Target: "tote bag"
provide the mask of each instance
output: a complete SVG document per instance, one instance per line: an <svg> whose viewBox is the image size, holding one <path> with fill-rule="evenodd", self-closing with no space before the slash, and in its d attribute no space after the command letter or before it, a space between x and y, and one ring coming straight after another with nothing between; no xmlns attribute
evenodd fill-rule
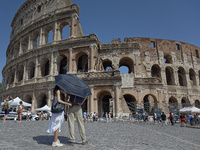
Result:
<svg viewBox="0 0 200 150"><path fill-rule="evenodd" d="M55 96L52 102L51 112L54 113L59 113L63 111L64 111L65 105L64 104L58 103L58 100L56 103L55 98Z"/></svg>

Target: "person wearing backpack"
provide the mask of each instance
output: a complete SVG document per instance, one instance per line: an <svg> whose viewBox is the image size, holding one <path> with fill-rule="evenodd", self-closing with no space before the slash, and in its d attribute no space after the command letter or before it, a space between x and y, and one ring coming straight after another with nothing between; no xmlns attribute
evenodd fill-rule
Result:
<svg viewBox="0 0 200 150"><path fill-rule="evenodd" d="M9 106L8 101L10 100L14 101L14 99L10 96L8 96L5 100L4 98L4 102L3 107L5 111L5 115L3 121L4 123L7 117L8 117L9 111Z"/></svg>
<svg viewBox="0 0 200 150"><path fill-rule="evenodd" d="M171 125L174 125L173 118L173 114L171 112L169 118L171 122Z"/></svg>

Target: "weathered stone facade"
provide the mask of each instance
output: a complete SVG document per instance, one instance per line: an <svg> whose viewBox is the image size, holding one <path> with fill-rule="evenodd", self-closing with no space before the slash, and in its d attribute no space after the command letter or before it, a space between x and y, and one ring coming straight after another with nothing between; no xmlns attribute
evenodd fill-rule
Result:
<svg viewBox="0 0 200 150"><path fill-rule="evenodd" d="M79 20L79 8L77 4L72 4L71 0L27 0L16 13L11 25L12 29L10 40L6 55L7 61L2 73L3 77L2 89L0 95L2 100L8 95L17 96L27 102L32 103L32 111L34 112L36 108L41 107L46 104L50 106L53 97L54 79L55 75L67 73L74 74L87 82L91 89L92 94L83 106L84 111L91 112L98 112L101 117L108 111L112 112L114 116L121 117L130 113L130 110L134 111L138 108L143 108L151 114L152 108L161 108L164 112L169 112L168 106L173 106L180 108L185 105L194 105L200 108L200 61L199 54L200 48L190 44L176 41L146 38L125 38L123 43L120 39L114 40L109 44L102 44L94 33L84 37ZM129 69L127 74L120 74L119 67L125 66ZM69 36L65 39L63 33L64 28L68 28L69 32ZM51 31L52 39L48 38Z"/></svg>

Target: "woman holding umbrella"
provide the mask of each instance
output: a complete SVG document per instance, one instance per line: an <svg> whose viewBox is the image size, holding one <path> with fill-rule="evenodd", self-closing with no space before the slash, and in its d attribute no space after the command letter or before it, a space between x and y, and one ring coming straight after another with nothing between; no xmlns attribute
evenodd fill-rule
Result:
<svg viewBox="0 0 200 150"><path fill-rule="evenodd" d="M52 113L51 119L48 126L47 133L52 134L54 134L54 140L52 144L53 147L60 147L64 145L62 144L61 144L58 138L59 131L60 133L61 131L61 126L64 120L64 111L63 111L59 113ZM72 104L68 102L66 102L63 100L61 100L60 94L63 93L63 94L67 94L63 89L58 86L57 85L54 89L54 99L56 103L60 103L62 104L71 106Z"/></svg>
<svg viewBox="0 0 200 150"><path fill-rule="evenodd" d="M82 139L82 145L88 144L87 143L85 133L85 128L84 128L82 112L81 106L85 101L87 98L87 97L91 95L91 92L89 87L86 82L85 82L81 79L73 75L69 74L61 74L57 76L55 76L55 84L62 88L64 91L70 95L70 101L72 104L72 106L70 108L69 106L68 119L69 137L70 141L69 139L68 145L69 145L73 146L75 141L74 130L74 116L76 119L78 124L79 130L80 135Z"/></svg>

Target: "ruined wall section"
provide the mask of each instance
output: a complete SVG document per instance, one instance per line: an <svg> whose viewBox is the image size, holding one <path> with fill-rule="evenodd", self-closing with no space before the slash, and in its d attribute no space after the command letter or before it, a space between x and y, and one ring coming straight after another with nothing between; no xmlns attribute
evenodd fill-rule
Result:
<svg viewBox="0 0 200 150"><path fill-rule="evenodd" d="M24 29L35 21L43 20L41 19L48 17L46 16L51 16L60 11L64 8L71 5L71 0L27 0L20 8L15 15L15 16L11 24L12 30L11 35L11 39L18 33L22 30Z"/></svg>

